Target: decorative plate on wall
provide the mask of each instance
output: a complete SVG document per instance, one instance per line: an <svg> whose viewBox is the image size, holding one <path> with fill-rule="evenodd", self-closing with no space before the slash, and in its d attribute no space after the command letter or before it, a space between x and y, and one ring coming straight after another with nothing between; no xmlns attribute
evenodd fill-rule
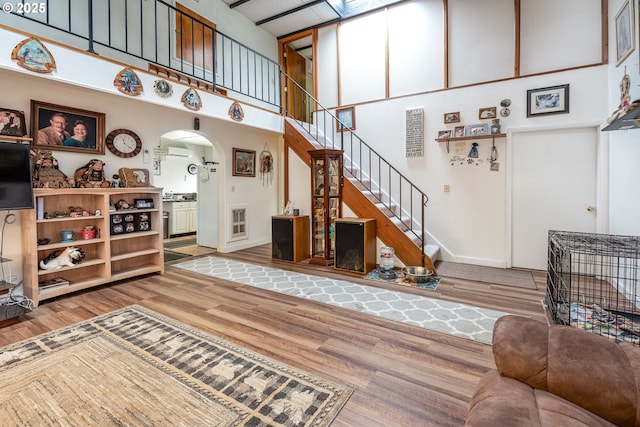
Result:
<svg viewBox="0 0 640 427"><path fill-rule="evenodd" d="M189 109L194 111L198 111L202 106L202 102L200 97L197 91L193 88L189 88L183 93L182 98L182 102L185 107Z"/></svg>
<svg viewBox="0 0 640 427"><path fill-rule="evenodd" d="M163 98L167 98L171 96L173 92L173 89L171 83L170 83L165 80L159 79L160 80L155 80L154 85L154 92L159 96Z"/></svg>
<svg viewBox="0 0 640 427"><path fill-rule="evenodd" d="M118 74L114 80L114 84L118 89L122 93L132 96L136 96L140 95L143 91L143 87L141 82L138 76L132 69L127 67L118 73Z"/></svg>
<svg viewBox="0 0 640 427"><path fill-rule="evenodd" d="M187 168L189 174L193 175L197 174L198 170L198 166L195 164L189 164Z"/></svg>
<svg viewBox="0 0 640 427"><path fill-rule="evenodd" d="M43 43L34 37L32 37L21 42L17 45L14 48L11 55L11 60L17 60L20 66L28 70L40 73L52 73L52 68L56 68L55 60L52 55Z"/></svg>

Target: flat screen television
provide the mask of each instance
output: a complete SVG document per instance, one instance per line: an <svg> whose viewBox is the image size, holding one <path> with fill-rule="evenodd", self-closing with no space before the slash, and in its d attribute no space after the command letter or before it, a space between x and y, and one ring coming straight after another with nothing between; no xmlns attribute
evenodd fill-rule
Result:
<svg viewBox="0 0 640 427"><path fill-rule="evenodd" d="M32 176L30 156L30 146L25 144L6 142L0 142L0 210L32 209L34 205L33 197Z"/></svg>

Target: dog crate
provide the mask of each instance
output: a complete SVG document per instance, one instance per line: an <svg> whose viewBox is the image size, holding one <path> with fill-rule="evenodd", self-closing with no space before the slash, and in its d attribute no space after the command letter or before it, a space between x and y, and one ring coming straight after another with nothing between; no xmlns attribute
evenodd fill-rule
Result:
<svg viewBox="0 0 640 427"><path fill-rule="evenodd" d="M620 341L628 341L640 345L640 237L602 234L550 231L548 237L547 289L545 303L550 320L554 323L568 325L587 330Z"/></svg>

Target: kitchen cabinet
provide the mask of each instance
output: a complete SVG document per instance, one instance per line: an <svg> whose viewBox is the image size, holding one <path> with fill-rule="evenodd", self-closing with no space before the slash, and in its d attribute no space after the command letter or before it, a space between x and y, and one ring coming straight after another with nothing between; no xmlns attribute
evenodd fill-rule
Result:
<svg viewBox="0 0 640 427"><path fill-rule="evenodd" d="M197 232L197 202L189 201L191 202L164 202L164 210L169 213L169 236Z"/></svg>

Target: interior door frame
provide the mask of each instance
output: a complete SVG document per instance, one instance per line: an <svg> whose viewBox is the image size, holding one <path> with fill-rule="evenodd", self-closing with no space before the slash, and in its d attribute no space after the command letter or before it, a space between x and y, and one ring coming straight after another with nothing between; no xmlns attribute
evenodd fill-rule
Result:
<svg viewBox="0 0 640 427"><path fill-rule="evenodd" d="M317 57L317 29L309 29L311 30L304 31L288 37L283 38L278 40L279 63L283 71L288 74L286 58L285 55L286 51L285 46L294 41L302 38L311 37L312 43L313 58L312 65L312 96L317 99L317 61L315 60ZM282 94L281 95L283 100L286 99L287 94L285 91L285 86L281 85Z"/></svg>
<svg viewBox="0 0 640 427"><path fill-rule="evenodd" d="M593 128L596 132L596 177L595 200L596 208L595 229L597 233L607 233L609 229L609 214L608 210L609 200L609 138L607 132L601 132L601 122L585 122L581 123L562 124L543 126L521 126L507 129L506 159L507 163L506 184L506 202L507 206L506 223L506 262L507 268L512 268L513 232L513 203L514 197L513 192L514 166L513 150L508 148L513 145L514 135L533 132L576 129L585 128Z"/></svg>

